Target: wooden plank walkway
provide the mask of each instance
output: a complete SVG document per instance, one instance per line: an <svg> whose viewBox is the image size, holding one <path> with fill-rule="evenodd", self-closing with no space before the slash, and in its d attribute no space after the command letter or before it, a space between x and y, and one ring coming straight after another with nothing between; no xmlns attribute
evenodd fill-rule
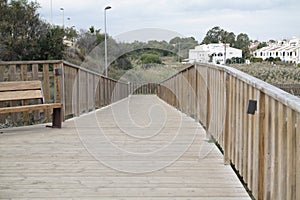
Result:
<svg viewBox="0 0 300 200"><path fill-rule="evenodd" d="M65 122L62 129L46 129L44 125L6 129L1 129L0 142L0 199L39 199L43 198L58 199L193 199L250 199L242 185L231 168L223 164L223 156L214 145L206 141L205 132L201 126L192 119L181 113L154 96L134 96L98 111Z"/></svg>

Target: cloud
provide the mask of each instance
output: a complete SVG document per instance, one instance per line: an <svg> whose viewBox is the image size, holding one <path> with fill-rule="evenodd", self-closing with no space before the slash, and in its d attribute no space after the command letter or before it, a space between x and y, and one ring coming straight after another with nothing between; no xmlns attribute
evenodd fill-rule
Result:
<svg viewBox="0 0 300 200"><path fill-rule="evenodd" d="M118 35L122 33L138 29L151 28L156 28L172 30L187 36L193 36L202 41L205 32L214 26L218 25L227 30L237 33L244 32L256 38L266 39L270 37L291 37L296 34L300 34L300 27L295 25L300 17L299 11L300 5L300 1L296 0L220 0L216 1L206 0L162 0L158 1L148 0L128 0L124 1L116 0L89 0L81 1L61 0L53 0L53 16L55 24L62 24L62 14L59 8L64 6L65 10L65 16L71 18L67 25L75 25L77 29L83 28L86 29L92 25L103 30L104 24L103 10L105 6L109 5L113 8L107 12L107 28L110 35ZM42 16L50 22L50 0L38 0L43 8L41 10Z"/></svg>
<svg viewBox="0 0 300 200"><path fill-rule="evenodd" d="M185 11L189 11L193 12L197 11L206 12L212 10L222 10L243 11L250 11L267 10L277 8L282 8L288 6L295 5L299 5L299 2L295 0L243 0L245 1L237 0L220 0L216 1L206 0L193 0L187 1L181 0L177 0L177 4L172 4L175 9L181 9ZM180 6L175 6L179 4Z"/></svg>

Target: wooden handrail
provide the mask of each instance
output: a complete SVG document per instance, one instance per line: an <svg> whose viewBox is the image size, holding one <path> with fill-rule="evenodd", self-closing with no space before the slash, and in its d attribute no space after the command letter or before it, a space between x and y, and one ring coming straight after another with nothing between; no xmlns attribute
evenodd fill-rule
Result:
<svg viewBox="0 0 300 200"><path fill-rule="evenodd" d="M220 65L196 64L179 72L171 77L160 83L158 90L158 96L170 104L199 121L205 127L208 134L213 137L220 146L224 153L224 162L227 164L232 163L249 188L256 199L289 199L293 200L300 199L300 148L300 98L292 95L276 87L233 68ZM257 110L254 115L247 114L247 106L249 100L257 100Z"/></svg>

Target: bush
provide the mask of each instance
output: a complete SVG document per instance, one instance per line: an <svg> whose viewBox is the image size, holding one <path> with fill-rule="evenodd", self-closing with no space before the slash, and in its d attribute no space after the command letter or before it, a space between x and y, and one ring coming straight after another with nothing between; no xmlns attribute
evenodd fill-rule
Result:
<svg viewBox="0 0 300 200"><path fill-rule="evenodd" d="M282 62L281 61L280 57L276 57L274 60L274 61L278 62Z"/></svg>
<svg viewBox="0 0 300 200"><path fill-rule="evenodd" d="M226 59L226 64L232 64L232 63L231 59Z"/></svg>
<svg viewBox="0 0 300 200"><path fill-rule="evenodd" d="M241 64L245 63L245 59L241 57L234 57L232 58L231 59L231 63L234 64L234 63Z"/></svg>
<svg viewBox="0 0 300 200"><path fill-rule="evenodd" d="M300 68L300 63L299 64L298 62L297 67Z"/></svg>
<svg viewBox="0 0 300 200"><path fill-rule="evenodd" d="M268 57L270 58L266 58L265 61L272 62L274 62L275 58L274 60L274 57Z"/></svg>
<svg viewBox="0 0 300 200"><path fill-rule="evenodd" d="M250 61L253 63L255 63L259 62L259 63L263 62L263 59L261 58L252 57L251 59L250 57Z"/></svg>
<svg viewBox="0 0 300 200"><path fill-rule="evenodd" d="M128 70L133 68L132 64L128 58L124 57L121 57L119 58L115 61L113 66L117 69L119 69Z"/></svg>
<svg viewBox="0 0 300 200"><path fill-rule="evenodd" d="M148 64L152 63L161 64L162 62L159 56L155 54L143 54L141 57L142 64Z"/></svg>

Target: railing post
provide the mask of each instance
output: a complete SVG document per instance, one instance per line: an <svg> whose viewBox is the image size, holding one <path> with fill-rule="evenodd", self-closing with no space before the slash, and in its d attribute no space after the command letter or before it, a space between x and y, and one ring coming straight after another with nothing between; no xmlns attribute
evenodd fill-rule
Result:
<svg viewBox="0 0 300 200"><path fill-rule="evenodd" d="M225 165L229 165L230 163L230 144L229 146L230 140L230 136L229 129L230 123L229 118L231 110L230 97L231 92L230 83L229 75L226 74L226 84L225 88L226 92L226 111L225 122L224 139L224 149L223 147L224 153L224 163Z"/></svg>
<svg viewBox="0 0 300 200"><path fill-rule="evenodd" d="M296 173L296 169L300 167L296 165L297 156L296 158L296 148L298 143L296 143L296 118L295 111L289 108L287 110L287 192L286 199L297 199L296 196L296 177L297 177Z"/></svg>
<svg viewBox="0 0 300 200"><path fill-rule="evenodd" d="M54 72L54 102L57 103L61 103L63 104L62 111L62 113L61 111L63 118L62 118L64 121L64 115L65 117L64 110L65 112L64 89L64 75L63 62L62 62L58 64L54 64L53 70Z"/></svg>
<svg viewBox="0 0 300 200"><path fill-rule="evenodd" d="M300 199L300 166L299 168L300 164L300 113L297 114L296 129L296 154L295 159L296 157L296 162L295 166L297 166L296 169L296 189L295 187L296 193L296 198L294 199Z"/></svg>
<svg viewBox="0 0 300 200"><path fill-rule="evenodd" d="M265 121L265 119L267 119L265 115L265 111L266 107L265 102L265 94L262 92L261 91L259 95L258 118L258 144L258 170L258 195L258 199L262 199L264 198L265 182L264 177L265 157L265 145L264 141L266 132L265 131L264 127L268 122Z"/></svg>
<svg viewBox="0 0 300 200"><path fill-rule="evenodd" d="M80 116L81 112L81 105L80 107L81 103L81 85L80 81L81 75L81 70L79 69L77 69L77 88L76 86L77 91L76 100L77 98L76 103L77 101L76 110L76 116Z"/></svg>
<svg viewBox="0 0 300 200"><path fill-rule="evenodd" d="M4 68L5 66L1 64L0 65L0 82L4 81L4 71L5 73ZM0 123L5 123L5 119L6 117L4 116L7 116L3 114L1 115L0 116ZM0 102L0 107L3 107L4 103L2 102Z"/></svg>
<svg viewBox="0 0 300 200"><path fill-rule="evenodd" d="M277 189L279 199L286 199L286 190L287 190L286 186L287 182L286 183L287 171L287 159L286 161L287 155L287 148L286 150L287 144L287 135L286 111L286 107L283 103L279 103L278 106L278 128L279 132L278 139L278 166L278 191Z"/></svg>
<svg viewBox="0 0 300 200"><path fill-rule="evenodd" d="M206 123L206 131L210 130L209 129L211 116L211 108L210 110L211 105L209 104L211 104L210 95L210 72L208 67L207 72L207 92L206 96L207 100L207 108L206 112L207 110Z"/></svg>

